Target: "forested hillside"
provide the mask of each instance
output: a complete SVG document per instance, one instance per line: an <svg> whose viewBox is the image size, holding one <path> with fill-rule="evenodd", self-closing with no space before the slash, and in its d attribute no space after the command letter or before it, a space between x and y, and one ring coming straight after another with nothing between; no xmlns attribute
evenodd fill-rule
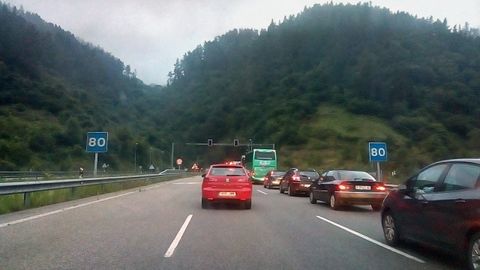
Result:
<svg viewBox="0 0 480 270"><path fill-rule="evenodd" d="M232 142L235 137L242 143L276 143L282 167L301 166L322 169L337 167L370 169L366 149L368 140L382 140L389 143L389 161L384 168L407 176L415 168L438 159L480 155L480 109L477 104L480 100L480 40L477 29L449 25L447 21L419 18L366 4L349 5L325 4L307 8L300 14L290 16L259 31L251 29L233 30L199 46L177 60L166 87L147 87L139 80L129 66L100 48L76 39L74 35L44 21L37 15L0 4L0 170L15 169L69 170L90 164L92 157L84 151L86 131L110 131L109 153L101 156L101 163L108 163L115 170L133 170L133 160L136 152L139 165L148 165L151 152L155 163L168 162L170 142L175 142L186 164L199 160L204 166L224 158L238 158L244 148L186 148L185 142L206 142L209 137L216 142Z"/></svg>
<svg viewBox="0 0 480 270"><path fill-rule="evenodd" d="M465 27L449 26L447 21L419 18L400 12L396 13L366 4L349 5L325 4L312 7L295 16L291 16L260 31L248 29L234 30L201 45L179 60L171 74L167 94L163 101L161 115L171 115L169 125L185 127L185 132L178 135L193 140L204 141L208 138L239 138L244 142L251 138L256 142L271 142L280 147L284 166L303 164L318 167L368 167L366 148L368 140L386 140L390 145L390 162L387 167L404 172L437 159L465 156L478 156L480 149L479 137L480 133L480 42L478 30ZM360 123L349 121L362 115Z"/></svg>
<svg viewBox="0 0 480 270"><path fill-rule="evenodd" d="M156 131L145 117L145 109L138 105L152 89L147 88L124 63L102 49L76 39L74 35L63 30L58 26L45 22L37 15L0 3L0 170L67 170L76 169L80 166L91 167L92 156L85 153L85 137L87 131L110 131L109 153L102 155L100 162L109 164L111 169L122 170L133 170L134 147L137 141L139 164L147 164L149 147L155 147L159 137Z"/></svg>

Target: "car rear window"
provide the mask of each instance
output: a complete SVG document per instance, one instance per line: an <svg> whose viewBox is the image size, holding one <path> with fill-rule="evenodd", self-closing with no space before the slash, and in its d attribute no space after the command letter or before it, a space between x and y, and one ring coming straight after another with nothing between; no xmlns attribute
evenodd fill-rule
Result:
<svg viewBox="0 0 480 270"><path fill-rule="evenodd" d="M245 176L245 172L243 168L237 167L213 167L210 172L210 175L215 176Z"/></svg>
<svg viewBox="0 0 480 270"><path fill-rule="evenodd" d="M314 179L319 178L319 174L317 172L311 171L300 171L299 175L300 174L302 176L310 177Z"/></svg>
<svg viewBox="0 0 480 270"><path fill-rule="evenodd" d="M339 176L341 180L354 181L376 181L374 177L369 174L365 172L357 171L339 171Z"/></svg>
<svg viewBox="0 0 480 270"><path fill-rule="evenodd" d="M275 177L277 177L285 175L285 172L278 171L274 171L273 173L272 171L272 176Z"/></svg>
<svg viewBox="0 0 480 270"><path fill-rule="evenodd" d="M255 159L260 160L275 160L275 152L255 152Z"/></svg>

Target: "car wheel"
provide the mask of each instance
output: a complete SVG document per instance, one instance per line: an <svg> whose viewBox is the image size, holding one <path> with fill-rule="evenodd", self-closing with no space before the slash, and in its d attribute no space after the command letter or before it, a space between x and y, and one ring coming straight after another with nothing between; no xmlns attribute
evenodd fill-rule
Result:
<svg viewBox="0 0 480 270"><path fill-rule="evenodd" d="M272 189L272 185L270 183L267 187L268 189Z"/></svg>
<svg viewBox="0 0 480 270"><path fill-rule="evenodd" d="M294 191L292 190L290 185L289 184L287 191L288 195L290 196L294 196Z"/></svg>
<svg viewBox="0 0 480 270"><path fill-rule="evenodd" d="M381 209L381 205L376 204L372 204L371 206L373 211L380 211Z"/></svg>
<svg viewBox="0 0 480 270"><path fill-rule="evenodd" d="M201 201L202 209L207 209L209 207L209 203L207 199L202 198L202 203Z"/></svg>
<svg viewBox="0 0 480 270"><path fill-rule="evenodd" d="M309 197L310 203L313 204L317 204L317 199L314 198L313 192L310 192Z"/></svg>
<svg viewBox="0 0 480 270"><path fill-rule="evenodd" d="M395 246L397 246L400 242L400 237L398 227L396 223L395 219L391 213L392 212L387 212L383 215L382 220L382 225L385 239L388 245Z"/></svg>
<svg viewBox="0 0 480 270"><path fill-rule="evenodd" d="M331 208L334 210L338 210L339 209L339 205L334 194L333 193L330 197L329 203Z"/></svg>
<svg viewBox="0 0 480 270"><path fill-rule="evenodd" d="M469 242L469 246L467 256L467 260L469 269L473 270L480 269L480 233L476 233L470 238Z"/></svg>
<svg viewBox="0 0 480 270"><path fill-rule="evenodd" d="M248 200L244 202L244 208L247 209L251 209L251 200Z"/></svg>
<svg viewBox="0 0 480 270"><path fill-rule="evenodd" d="M284 192L281 185L279 187L279 191L282 195Z"/></svg>
<svg viewBox="0 0 480 270"><path fill-rule="evenodd" d="M266 188L267 187L265 183L264 183L263 187Z"/></svg>

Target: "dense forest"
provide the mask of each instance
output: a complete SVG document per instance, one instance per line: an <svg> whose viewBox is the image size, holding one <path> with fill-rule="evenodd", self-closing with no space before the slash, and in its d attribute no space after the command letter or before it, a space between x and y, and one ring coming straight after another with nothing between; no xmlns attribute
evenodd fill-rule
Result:
<svg viewBox="0 0 480 270"><path fill-rule="evenodd" d="M153 149L156 162L168 163L170 142L176 142L187 163L197 160L205 164L225 158L237 158L245 148L222 148L180 147L187 142L206 142L209 137L216 142L232 142L235 137L242 143L274 143L279 151L280 162L283 167L296 166L314 167L320 170L335 167L370 169L366 147L369 140L381 140L389 143L389 162L384 165L387 171L397 171L402 176L410 174L413 169L439 159L480 155L480 108L476 105L480 99L480 40L478 30L467 26L450 26L447 21L420 18L367 4L324 4L307 8L299 14L286 17L280 22L272 22L266 30L236 29L203 44L187 53L175 64L165 87L145 86L128 66L100 48L79 40L72 34L44 21L37 15L0 4L0 170L15 169L35 169L68 170L90 161L91 157L84 151L85 132L103 130L110 132L109 153L101 157L116 170L130 170L134 152L138 152L139 164L148 164L148 154Z"/></svg>
<svg viewBox="0 0 480 270"><path fill-rule="evenodd" d="M470 29L468 25L450 27L446 20L420 19L403 12L392 13L387 9L364 4L351 5L325 4L312 7L295 16L285 17L281 23L272 22L268 28L260 31L249 29L233 30L188 52L175 66L170 79L162 115L174 112L182 117L171 118L170 125L188 127L182 136L203 140L208 137L219 138L239 137L243 141L253 138L256 142L271 142L280 147L284 166L295 166L301 164L320 168L331 167L368 167L367 142L371 140L384 140L390 144L390 162L386 165L388 169L409 173L411 169L439 159L466 156L477 156L480 152L480 109L477 104L480 99L480 40L477 29Z"/></svg>
<svg viewBox="0 0 480 270"><path fill-rule="evenodd" d="M102 49L77 39L72 33L62 30L59 26L44 22L39 16L4 4L0 5L0 170L77 170L79 166L90 168L92 163L92 155L85 153L85 139L87 131L109 131L109 153L101 156L100 164L105 163L115 170L133 170L133 155L136 147L140 164L146 164L150 147L155 147L161 137L156 130L148 125L149 120L143 117L145 108L136 105L143 100L148 99L148 93L156 90L146 87L124 63Z"/></svg>

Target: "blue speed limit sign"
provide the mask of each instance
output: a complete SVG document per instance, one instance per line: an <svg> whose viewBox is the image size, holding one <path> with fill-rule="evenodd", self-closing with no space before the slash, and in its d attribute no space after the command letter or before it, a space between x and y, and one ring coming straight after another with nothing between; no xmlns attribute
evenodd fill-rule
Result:
<svg viewBox="0 0 480 270"><path fill-rule="evenodd" d="M108 132L89 132L87 133L86 152L95 153L100 153L107 152L108 148Z"/></svg>
<svg viewBox="0 0 480 270"><path fill-rule="evenodd" d="M387 144L384 142L369 142L369 158L370 162L383 162L387 161Z"/></svg>

